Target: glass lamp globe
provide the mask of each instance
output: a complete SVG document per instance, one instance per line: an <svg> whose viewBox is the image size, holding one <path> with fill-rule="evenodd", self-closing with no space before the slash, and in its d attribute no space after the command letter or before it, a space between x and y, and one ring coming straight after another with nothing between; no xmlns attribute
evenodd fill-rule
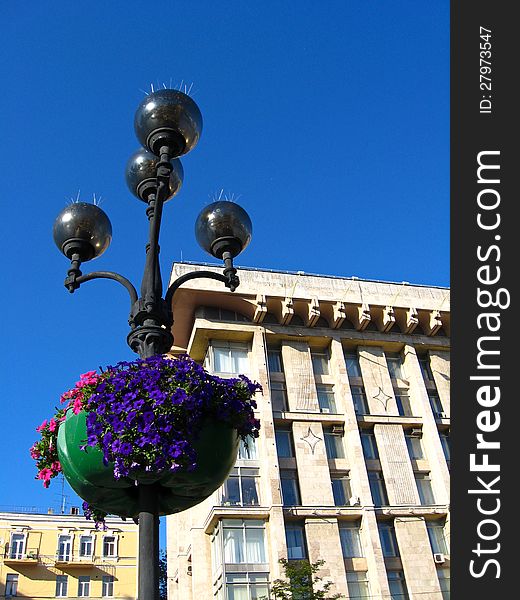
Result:
<svg viewBox="0 0 520 600"><path fill-rule="evenodd" d="M64 255L71 259L73 254L79 254L82 262L101 256L109 246L112 236L112 229L110 221L105 212L98 206L90 203L80 202L74 202L61 211L54 222L53 233L54 242Z"/></svg>
<svg viewBox="0 0 520 600"><path fill-rule="evenodd" d="M134 119L134 127L136 135L141 144L153 153L159 155L161 146L168 146L171 157L177 157L187 153L195 147L199 140L202 130L202 116L198 107L191 97L177 90L163 89L152 93L145 97L137 108Z"/></svg>
<svg viewBox="0 0 520 600"><path fill-rule="evenodd" d="M126 182L128 187L133 194L142 201L147 202L148 198L151 193L156 193L157 184L156 177L157 165L160 159L155 155L143 147L134 152L127 162L125 176ZM173 198L180 191L183 181L184 173L182 165L179 159L171 159L172 169L169 182L169 191L166 200Z"/></svg>
<svg viewBox="0 0 520 600"><path fill-rule="evenodd" d="M224 252L230 252L233 258L242 252L250 243L252 235L252 224L249 216L245 210L236 203L226 200L213 202L204 208L198 216L195 226L195 235L200 246L207 252L213 256L221 259Z"/></svg>

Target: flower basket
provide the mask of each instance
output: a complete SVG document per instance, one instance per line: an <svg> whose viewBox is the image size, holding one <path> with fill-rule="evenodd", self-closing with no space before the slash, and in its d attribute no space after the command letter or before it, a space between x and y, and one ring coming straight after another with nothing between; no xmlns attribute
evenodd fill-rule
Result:
<svg viewBox="0 0 520 600"><path fill-rule="evenodd" d="M149 359L119 364L99 374L92 372L82 375L74 388L63 395L61 400L68 401L66 408L58 411L54 418L38 427L43 438L31 447L31 455L36 459L39 472L37 476L48 486L51 478L62 472L74 491L99 513L110 513L125 517L136 517L140 511L139 486L152 486L160 515L172 514L196 505L212 494L226 479L235 462L239 440L258 435L259 422L252 415L256 404L252 397L261 387L244 377L225 380L211 375L187 356L171 359L156 356Z"/></svg>
<svg viewBox="0 0 520 600"><path fill-rule="evenodd" d="M116 514L123 517L135 517L139 513L138 490L136 482L154 486L158 501L159 515L171 514L184 510L201 502L208 497L223 484L234 464L236 459L239 437L236 430L222 423L208 421L203 424L197 441L194 445L198 458L197 468L189 472L180 470L173 473L157 473L142 471L131 476L114 479L114 463L104 464L102 451L95 447L80 448L86 437L86 413L83 411L76 415L70 411L65 421L59 428L57 446L59 459L64 476L74 491L92 507L107 513Z"/></svg>

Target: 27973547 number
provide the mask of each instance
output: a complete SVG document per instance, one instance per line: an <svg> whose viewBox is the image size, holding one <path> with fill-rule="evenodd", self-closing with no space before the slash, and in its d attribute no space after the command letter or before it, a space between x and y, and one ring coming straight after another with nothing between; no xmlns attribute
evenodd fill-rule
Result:
<svg viewBox="0 0 520 600"><path fill-rule="evenodd" d="M492 30L480 26L480 89L484 91L491 91L492 86L491 71L492 73L491 60L492 53L491 50L492 46L491 41Z"/></svg>

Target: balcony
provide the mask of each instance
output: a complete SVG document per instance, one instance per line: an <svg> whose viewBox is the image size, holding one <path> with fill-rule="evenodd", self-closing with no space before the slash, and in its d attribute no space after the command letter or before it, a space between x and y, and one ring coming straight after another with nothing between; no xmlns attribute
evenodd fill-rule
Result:
<svg viewBox="0 0 520 600"><path fill-rule="evenodd" d="M79 568L92 567L97 564L101 564L105 562L105 557L93 556L94 555L80 556L72 554L64 554L60 555L58 554L53 557L55 566L60 568L64 567L71 568Z"/></svg>
<svg viewBox="0 0 520 600"><path fill-rule="evenodd" d="M11 566L22 565L34 565L38 564L39 560L39 549L35 548L31 549L27 549L23 552L18 552L13 550L9 550L4 553L4 563Z"/></svg>

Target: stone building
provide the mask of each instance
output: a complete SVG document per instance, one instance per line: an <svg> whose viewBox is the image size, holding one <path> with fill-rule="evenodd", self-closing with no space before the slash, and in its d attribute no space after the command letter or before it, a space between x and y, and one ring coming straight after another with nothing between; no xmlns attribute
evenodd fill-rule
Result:
<svg viewBox="0 0 520 600"><path fill-rule="evenodd" d="M135 600L137 592L137 527L132 520L124 521L117 517L106 517L106 531L95 529L93 521L88 521L73 508L73 514L65 515L18 513L4 512L0 514L0 598L20 597L33 599L76 598L111 598L123 600Z"/></svg>
<svg viewBox="0 0 520 600"><path fill-rule="evenodd" d="M196 279L182 286L174 297L174 353L186 351L211 371L227 377L243 372L263 386L263 394L257 398L262 429L257 443L241 447L236 465L225 485L199 506L167 518L169 597L174 600L257 600L269 597L269 585L282 575L279 558L325 560L320 575L334 582L334 590L348 598L444 600L449 599L449 527L450 337L449 290L445 288L240 268L241 285L233 295L219 281ZM176 262L172 278L207 266Z"/></svg>

